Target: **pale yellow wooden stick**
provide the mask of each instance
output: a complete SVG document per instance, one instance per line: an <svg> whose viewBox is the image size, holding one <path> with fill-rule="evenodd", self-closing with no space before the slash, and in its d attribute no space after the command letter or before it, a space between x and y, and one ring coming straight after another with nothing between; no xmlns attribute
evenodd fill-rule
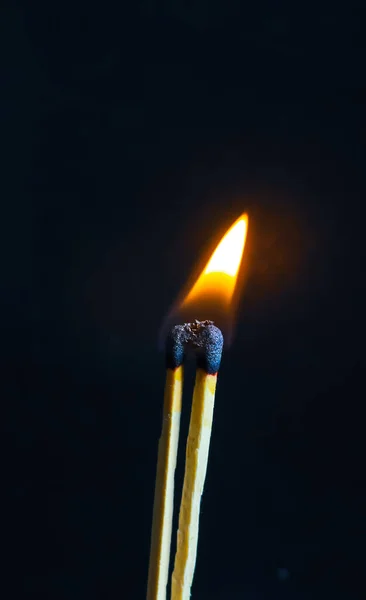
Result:
<svg viewBox="0 0 366 600"><path fill-rule="evenodd" d="M179 434L182 398L183 372L183 366L173 369L167 369L164 399L162 432L159 442L153 516L147 595L147 600L166 600L166 588L168 579L171 539L173 508L174 482Z"/></svg>
<svg viewBox="0 0 366 600"><path fill-rule="evenodd" d="M177 537L177 549L175 559L174 571L172 577L171 600L189 600L196 559L198 538L200 503L206 474L212 425L215 393L217 378L217 374L212 375L208 374L202 369L198 367L197 372L193 397L189 430L186 451L185 473L179 519L179 527Z"/></svg>

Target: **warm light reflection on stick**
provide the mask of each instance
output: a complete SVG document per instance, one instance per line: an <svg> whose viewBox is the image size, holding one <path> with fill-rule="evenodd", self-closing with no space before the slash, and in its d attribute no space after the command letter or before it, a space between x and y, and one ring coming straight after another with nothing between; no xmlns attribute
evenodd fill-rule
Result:
<svg viewBox="0 0 366 600"><path fill-rule="evenodd" d="M172 578L171 600L189 600L196 562L199 526L200 504L206 475L212 426L215 394L217 375L210 375L198 367L197 372L192 404L190 425L186 449L186 458L184 482L180 509L176 556Z"/></svg>
<svg viewBox="0 0 366 600"><path fill-rule="evenodd" d="M153 515L147 596L147 600L166 600L166 590L168 579L171 539L173 511L174 483L180 423L183 379L183 365L175 369L167 369L164 399L162 432L159 442L158 456Z"/></svg>

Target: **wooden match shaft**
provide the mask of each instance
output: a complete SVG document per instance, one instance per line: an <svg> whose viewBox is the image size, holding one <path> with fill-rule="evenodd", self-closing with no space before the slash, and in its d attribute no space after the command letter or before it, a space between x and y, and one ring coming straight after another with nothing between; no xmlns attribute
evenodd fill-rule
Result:
<svg viewBox="0 0 366 600"><path fill-rule="evenodd" d="M167 369L164 399L162 432L159 442L152 526L150 558L148 579L147 600L166 600L166 589L168 578L172 527L174 484L174 476L176 465L182 400L183 366L172 369Z"/></svg>
<svg viewBox="0 0 366 600"><path fill-rule="evenodd" d="M186 451L185 473L179 519L179 524L177 538L177 548L172 579L171 600L189 600L196 560L199 524L200 503L206 474L212 425L215 393L217 378L217 374L209 374L204 370L198 367L197 371L192 403L191 416Z"/></svg>

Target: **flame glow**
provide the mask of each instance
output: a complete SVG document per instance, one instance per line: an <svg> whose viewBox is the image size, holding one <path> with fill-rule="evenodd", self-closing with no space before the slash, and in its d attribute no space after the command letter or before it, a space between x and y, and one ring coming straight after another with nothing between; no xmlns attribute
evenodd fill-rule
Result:
<svg viewBox="0 0 366 600"><path fill-rule="evenodd" d="M230 228L223 237L216 248L206 266L182 303L184 308L191 304L204 303L211 300L218 301L228 306L232 299L234 293L245 245L248 226L248 217L244 213Z"/></svg>

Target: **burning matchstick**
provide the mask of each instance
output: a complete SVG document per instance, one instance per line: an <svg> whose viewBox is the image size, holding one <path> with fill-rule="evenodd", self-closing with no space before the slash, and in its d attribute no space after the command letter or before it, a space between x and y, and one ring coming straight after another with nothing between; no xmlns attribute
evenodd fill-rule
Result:
<svg viewBox="0 0 366 600"><path fill-rule="evenodd" d="M206 474L213 416L214 401L218 370L220 365L223 343L223 334L211 321L197 322L175 327L172 333L178 346L182 343L195 351L197 359L197 368L186 451L185 473L180 511L175 562L172 578L171 598L175 600L183 600L190 597L190 592L195 566L197 549L200 503Z"/></svg>
<svg viewBox="0 0 366 600"><path fill-rule="evenodd" d="M207 468L217 378L224 340L222 332L211 320L195 318L192 322L174 326L168 333L166 341L166 364L167 370L164 403L162 432L159 443L148 581L147 600L166 600L166 589L168 580L173 511L174 481L179 434L183 383L183 363L187 354L195 354L197 366L186 452L185 472L179 518L176 553L171 585L171 600L189 600L196 561L198 538L200 504ZM244 249L248 222L247 215L242 215L225 234L200 276L182 304L182 314L207 312L208 317L230 309Z"/></svg>

